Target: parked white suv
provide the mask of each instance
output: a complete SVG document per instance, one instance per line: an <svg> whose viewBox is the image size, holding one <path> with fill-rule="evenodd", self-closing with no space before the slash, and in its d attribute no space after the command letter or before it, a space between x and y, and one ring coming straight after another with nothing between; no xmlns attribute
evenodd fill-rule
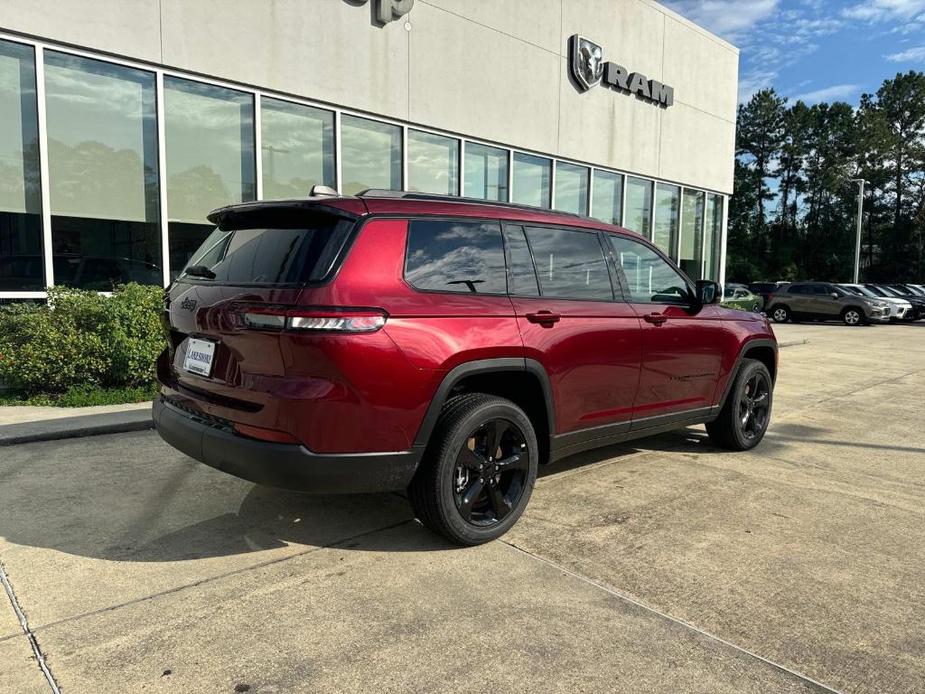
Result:
<svg viewBox="0 0 925 694"><path fill-rule="evenodd" d="M891 304L890 322L895 322L899 320L914 320L914 312L912 304L907 300L897 297L891 297L879 296L874 292L862 285L858 284L840 284L839 286L847 291L859 296L863 296L877 300L887 302Z"/></svg>

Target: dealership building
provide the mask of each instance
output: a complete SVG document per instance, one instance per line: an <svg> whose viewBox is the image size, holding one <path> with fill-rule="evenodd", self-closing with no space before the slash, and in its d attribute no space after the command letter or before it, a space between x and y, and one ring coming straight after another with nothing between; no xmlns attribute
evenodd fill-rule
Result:
<svg viewBox="0 0 925 694"><path fill-rule="evenodd" d="M738 49L652 0L80 0L0 0L0 300L41 299L52 284L106 290L123 281L168 284L211 230L205 215L215 207L248 200L303 197L318 183L350 195L367 188L409 190L535 205L588 215L631 229L653 240L693 278L723 279L728 198L733 186Z"/></svg>

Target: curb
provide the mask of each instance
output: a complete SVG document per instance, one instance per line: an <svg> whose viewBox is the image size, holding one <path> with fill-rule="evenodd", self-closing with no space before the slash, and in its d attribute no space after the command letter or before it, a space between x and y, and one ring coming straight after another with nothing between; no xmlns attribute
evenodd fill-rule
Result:
<svg viewBox="0 0 925 694"><path fill-rule="evenodd" d="M154 424L150 408L121 412L87 415L4 425L0 425L0 447L22 444L109 434L133 432L154 429Z"/></svg>
<svg viewBox="0 0 925 694"><path fill-rule="evenodd" d="M797 339L786 341L778 342L778 347L783 348L802 345L810 342L809 338L803 338L801 339Z"/></svg>

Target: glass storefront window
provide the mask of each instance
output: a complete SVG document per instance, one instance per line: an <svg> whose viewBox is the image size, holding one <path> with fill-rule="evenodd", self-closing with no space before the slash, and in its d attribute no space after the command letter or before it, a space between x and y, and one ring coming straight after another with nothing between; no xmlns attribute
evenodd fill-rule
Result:
<svg viewBox="0 0 925 694"><path fill-rule="evenodd" d="M524 204L546 208L550 208L551 178L551 171L552 163L549 159L516 152L513 156L513 187L512 202L520 204Z"/></svg>
<svg viewBox="0 0 925 694"><path fill-rule="evenodd" d="M719 265L720 261L723 208L724 200L723 196L711 193L706 195L706 222L705 227L704 250L706 259L705 268L705 278L714 281L719 281L720 271Z"/></svg>
<svg viewBox="0 0 925 694"><path fill-rule="evenodd" d="M173 278L181 271L189 258L214 228L206 219L206 215L217 207L256 199L253 95L239 91L167 76L164 80L165 94L164 106L170 267Z"/></svg>
<svg viewBox="0 0 925 694"><path fill-rule="evenodd" d="M556 162L555 193L555 209L576 214L587 215L588 209L589 171L588 167L580 166L563 162Z"/></svg>
<svg viewBox="0 0 925 694"><path fill-rule="evenodd" d="M401 158L402 136L401 127L347 115L343 115L341 126L342 170L343 194L352 195L369 188L393 190L401 190L402 186Z"/></svg>
<svg viewBox="0 0 925 694"><path fill-rule="evenodd" d="M459 191L459 141L455 139L420 131L409 129L407 150L408 162L408 190L447 195L457 195Z"/></svg>
<svg viewBox="0 0 925 694"><path fill-rule="evenodd" d="M263 199L277 199L307 196L313 186L318 184L336 188L334 129L334 112L265 97L261 101L261 142Z"/></svg>
<svg viewBox="0 0 925 694"><path fill-rule="evenodd" d="M636 232L647 238L651 238L651 226L652 192L653 182L632 177L627 177L626 183L625 216L624 224L625 228Z"/></svg>
<svg viewBox="0 0 925 694"><path fill-rule="evenodd" d="M155 87L154 73L47 50L45 54L45 78L54 283L104 291L126 282L162 284Z"/></svg>
<svg viewBox="0 0 925 694"><path fill-rule="evenodd" d="M684 188L682 200L682 217L679 266L693 280L701 279L702 267L702 261L704 206L705 193Z"/></svg>
<svg viewBox="0 0 925 694"><path fill-rule="evenodd" d="M45 287L42 243L41 193L34 49L30 46L0 40L0 291L19 291L40 290Z"/></svg>
<svg viewBox="0 0 925 694"><path fill-rule="evenodd" d="M659 183L656 188L656 198L653 242L667 255L674 260L677 260L676 248L679 222L680 200L680 188L677 186Z"/></svg>
<svg viewBox="0 0 925 694"><path fill-rule="evenodd" d="M592 209L591 216L607 223L617 225L621 224L623 185L623 175L594 169L592 188Z"/></svg>
<svg viewBox="0 0 925 694"><path fill-rule="evenodd" d="M508 201L508 151L503 149L471 143L466 143L465 152L464 196L493 201Z"/></svg>

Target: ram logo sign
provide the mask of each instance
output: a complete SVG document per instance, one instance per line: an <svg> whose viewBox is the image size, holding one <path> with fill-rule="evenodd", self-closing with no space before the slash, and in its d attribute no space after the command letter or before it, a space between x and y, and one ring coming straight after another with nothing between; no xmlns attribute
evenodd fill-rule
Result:
<svg viewBox="0 0 925 694"><path fill-rule="evenodd" d="M637 72L630 72L624 67L616 63L603 61L603 47L577 34L571 37L569 46L571 75L581 91L586 91L599 84L636 96L641 99L664 108L671 106L674 100L674 88L656 80L647 78L644 74Z"/></svg>
<svg viewBox="0 0 925 694"><path fill-rule="evenodd" d="M376 22L380 25L384 25L394 20L397 20L410 12L414 4L414 0L373 0L373 15ZM355 5L363 5L367 4L368 0L346 0Z"/></svg>

